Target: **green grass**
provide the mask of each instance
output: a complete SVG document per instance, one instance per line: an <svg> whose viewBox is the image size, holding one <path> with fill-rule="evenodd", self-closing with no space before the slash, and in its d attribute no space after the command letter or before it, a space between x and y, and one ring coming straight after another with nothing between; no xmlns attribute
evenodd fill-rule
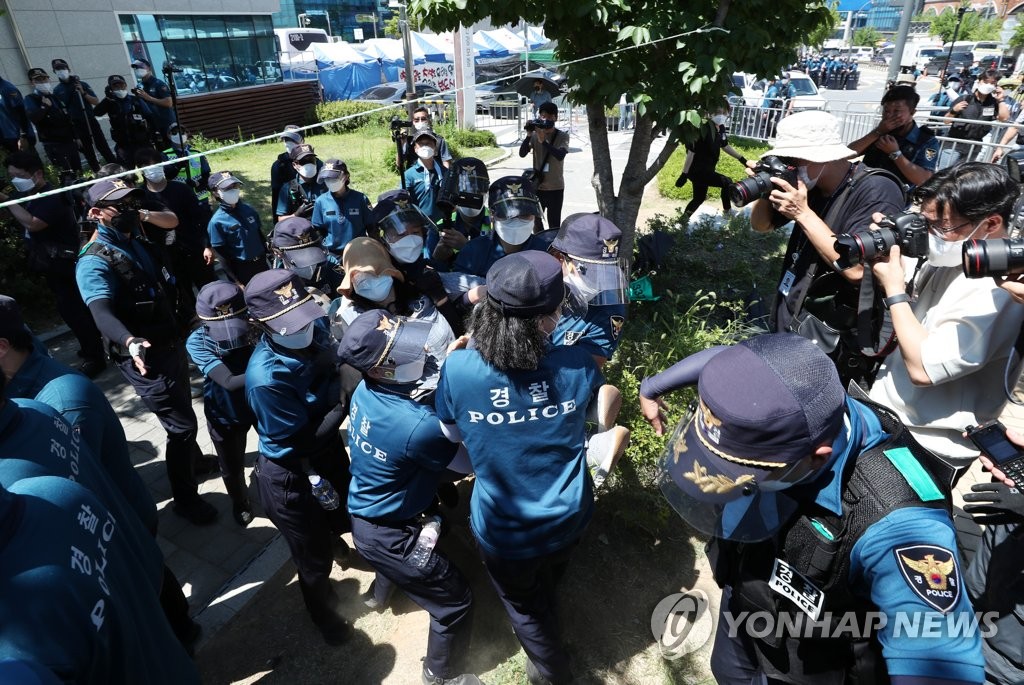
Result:
<svg viewBox="0 0 1024 685"><path fill-rule="evenodd" d="M680 146L672 155L667 163L658 174L657 179L659 192L665 197L688 202L692 197L692 184L688 183L682 188L676 188L674 184L680 173L685 159L686 151L685 147ZM730 139L730 145L748 159L756 159L764 152L771 148L767 145L758 141L738 137ZM739 161L723 151L715 170L736 181L745 177L743 168ZM720 199L720 188L710 187L708 193L708 199Z"/></svg>

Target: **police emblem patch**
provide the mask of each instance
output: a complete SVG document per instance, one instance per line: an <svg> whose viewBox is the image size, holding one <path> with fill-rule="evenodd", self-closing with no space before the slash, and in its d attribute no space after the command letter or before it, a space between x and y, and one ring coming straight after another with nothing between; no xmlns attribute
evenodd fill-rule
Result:
<svg viewBox="0 0 1024 685"><path fill-rule="evenodd" d="M934 149L925 149L925 159L930 162L936 159L938 154L938 150Z"/></svg>
<svg viewBox="0 0 1024 685"><path fill-rule="evenodd" d="M613 338L617 339L619 336L623 327L625 320L624 316L620 315L614 315L610 317L611 333Z"/></svg>
<svg viewBox="0 0 1024 685"><path fill-rule="evenodd" d="M949 550L937 546L927 545L914 545L898 548L894 550L898 567L913 592L929 605L942 613L947 613L956 605L960 595L961 581L960 574L955 555Z"/></svg>
<svg viewBox="0 0 1024 685"><path fill-rule="evenodd" d="M522 194L522 184L510 183L506 186L509 195L518 196Z"/></svg>
<svg viewBox="0 0 1024 685"><path fill-rule="evenodd" d="M289 305L293 300L297 299L298 295L295 290L293 283L289 281L284 284L279 288L272 291L279 296L279 300L282 305Z"/></svg>
<svg viewBox="0 0 1024 685"><path fill-rule="evenodd" d="M603 245L602 248L602 259L618 258L619 239L609 239L607 240L602 240Z"/></svg>
<svg viewBox="0 0 1024 685"><path fill-rule="evenodd" d="M576 344L583 336L583 331L574 331L570 330L565 332L564 339L564 345L569 346Z"/></svg>

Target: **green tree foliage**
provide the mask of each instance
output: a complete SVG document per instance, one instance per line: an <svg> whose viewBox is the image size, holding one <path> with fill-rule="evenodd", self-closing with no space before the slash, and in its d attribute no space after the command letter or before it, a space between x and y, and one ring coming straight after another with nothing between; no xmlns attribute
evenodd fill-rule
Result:
<svg viewBox="0 0 1024 685"><path fill-rule="evenodd" d="M882 34L873 27L866 26L855 30L853 37L853 44L857 46L865 46L874 47L882 38Z"/></svg>
<svg viewBox="0 0 1024 685"><path fill-rule="evenodd" d="M977 12L965 12L957 37L957 41L984 40L998 40L1003 21L997 17L984 18ZM931 24L930 35L939 36L944 43L952 41L957 21L957 12L950 10L935 17Z"/></svg>
<svg viewBox="0 0 1024 685"><path fill-rule="evenodd" d="M838 2L833 2L829 8L829 16L828 20L821 23L818 28L811 32L807 41L807 45L813 46L817 47L823 45L826 40L829 39L835 30L841 24L841 17L838 11Z"/></svg>
<svg viewBox="0 0 1024 685"><path fill-rule="evenodd" d="M390 38L401 38L401 31L399 25L399 16L397 13L384 21L384 27L383 32L385 37Z"/></svg>
<svg viewBox="0 0 1024 685"><path fill-rule="evenodd" d="M1024 21L1016 26L1012 35L1009 40L1009 47L1016 49L1024 47Z"/></svg>
<svg viewBox="0 0 1024 685"><path fill-rule="evenodd" d="M695 138L703 113L719 106L732 87L731 73L738 70L767 75L779 72L795 60L797 46L807 43L813 32L833 18L829 6L819 0L694 0L684 3L673 0L648 0L642 3L629 0L589 0L555 3L544 0L412 0L411 9L433 30L448 30L487 18L495 25L544 22L546 35L558 41L558 55L563 63L573 100L587 108L594 173L592 180L600 212L623 229L625 253L629 254L643 190L682 140ZM624 93L637 107L636 126L618 190L614 185L604 110ZM664 149L650 164L648 158L655 133L664 128L669 136Z"/></svg>

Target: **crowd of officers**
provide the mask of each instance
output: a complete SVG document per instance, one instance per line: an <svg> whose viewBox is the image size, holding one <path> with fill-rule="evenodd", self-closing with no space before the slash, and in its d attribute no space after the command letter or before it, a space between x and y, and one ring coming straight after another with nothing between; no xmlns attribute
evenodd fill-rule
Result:
<svg viewBox="0 0 1024 685"><path fill-rule="evenodd" d="M384 192L374 203L353 187L347 164L337 157L322 159L293 125L281 132L282 151L271 167L274 217L261 216L245 199L244 182L230 171L211 172L204 159L186 171L157 147L134 148L132 167L145 167L140 180L109 164L86 192L84 212L94 231L79 251L77 224L62 224L38 208L65 201L60 193L11 207L16 220L46 221L38 232L27 227L29 243L68 225L70 284L101 348L168 434L165 457L174 513L199 527L215 521L218 510L199 495L196 475L212 469L197 445L198 423L191 401L189 362L203 375L203 409L236 524L248 526L259 506L289 544L307 612L328 645L345 643L352 631L329 579L333 560L349 551L340 534L351 531L357 551L377 570L366 604L382 609L397 586L432 615L423 679L427 683L474 683L477 678L464 673L473 599L462 573L439 549L416 550L423 529L449 528L445 516L459 499L455 483L475 473L471 518L481 555L528 656L531 682L567 682L572 674L552 610L555 585L593 512L594 497L628 444L629 430L614 424L622 396L603 382L599 369L613 354L625 323L627 283L619 253L621 230L597 214L577 214L544 231L541 202L529 177L508 175L491 182L480 159L444 159L444 141L426 125L414 130L409 144L418 161L405 174L407 188ZM47 634L94 625L96 641L73 659L59 653L36 622L0 631L0 654L85 682L195 682L195 672L185 653L196 637L174 577L165 566L153 590L141 586L153 574L124 566L146 603L124 594L101 625L90 612L69 612ZM24 363L4 368L13 390L6 411L44 412L43 381L28 383L22 376L42 367L90 388L90 402L101 403L94 385L51 359L24 327L17 304L6 297L0 310L0 352ZM154 554L152 500L145 498L139 514L123 514L126 499L137 500L136 488L111 484L95 494L111 519L138 518L150 535L131 533L131 542ZM50 480L32 489L13 479L0 492L15 508L19 497L41 496L72 514L86 495ZM7 171L20 198L48 189L42 164L33 152L12 152ZM90 429L58 402L52 407L83 436L75 451L101 467L110 450L89 444ZM181 643L161 656L182 662L158 675L136 670L168 635ZM244 477L246 437L253 428L259 438L253 499ZM119 459L118 469L97 468L108 481L130 461L116 417L106 416ZM163 635L132 632L132 622L172 626ZM71 592L92 592L88 580L65 570ZM0 432L3 453L31 454L27 448ZM168 621L150 615L151 599L163 604ZM68 475L43 463L31 475ZM34 418L35 423L65 429L58 419ZM83 655L108 650L134 658ZM66 535L82 534L71 516ZM104 520L95 502L87 507Z"/></svg>

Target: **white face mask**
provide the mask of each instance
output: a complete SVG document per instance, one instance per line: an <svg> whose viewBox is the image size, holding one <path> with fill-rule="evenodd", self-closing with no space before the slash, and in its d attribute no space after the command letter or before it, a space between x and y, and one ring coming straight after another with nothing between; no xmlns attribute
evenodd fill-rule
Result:
<svg viewBox="0 0 1024 685"><path fill-rule="evenodd" d="M933 232L929 231L929 247L927 261L930 265L937 267L956 267L961 266L963 246L966 241L972 238L979 228L979 223L966 238L949 242L938 236Z"/></svg>
<svg viewBox="0 0 1024 685"><path fill-rule="evenodd" d="M500 238L508 244L516 246L524 244L530 237L533 233L534 225L534 219L521 219L518 218L514 219L495 221L495 230Z"/></svg>
<svg viewBox="0 0 1024 685"><path fill-rule="evenodd" d="M712 119L713 123L717 126L722 126L726 124L728 120L728 116L723 114L713 115Z"/></svg>
<svg viewBox="0 0 1024 685"><path fill-rule="evenodd" d="M298 267L290 265L287 267L303 281L310 281L316 274L319 264L313 264L302 267Z"/></svg>
<svg viewBox="0 0 1024 685"><path fill-rule="evenodd" d="M133 69L133 73L135 74L136 78L141 80L145 78L149 74L149 70L144 68Z"/></svg>
<svg viewBox="0 0 1024 685"><path fill-rule="evenodd" d="M422 254L424 242L423 238L417 235L408 235L388 246L391 253L398 261L406 264L410 264L416 262Z"/></svg>
<svg viewBox="0 0 1024 685"><path fill-rule="evenodd" d="M290 154L297 145L297 143L290 141L284 141L284 145L286 152Z"/></svg>
<svg viewBox="0 0 1024 685"><path fill-rule="evenodd" d="M143 171L144 177L149 181L155 183L160 183L167 179L163 168L157 168L155 169L150 169Z"/></svg>
<svg viewBox="0 0 1024 685"><path fill-rule="evenodd" d="M26 179L17 177L12 177L10 180L15 189L19 192L26 192L34 188L36 184L34 180L30 178Z"/></svg>
<svg viewBox="0 0 1024 685"><path fill-rule="evenodd" d="M340 193L347 185L347 181L340 178L336 178L334 179L327 179L324 181L326 186L331 193Z"/></svg>
<svg viewBox="0 0 1024 685"><path fill-rule="evenodd" d="M357 280L354 289L357 294L371 301L376 302L382 301L390 294L393 282L393 277L389 275L383 275L379 276L364 276Z"/></svg>
<svg viewBox="0 0 1024 685"><path fill-rule="evenodd" d="M298 169L299 173L303 178L308 179L315 177L317 170L316 163L310 164L304 164Z"/></svg>
<svg viewBox="0 0 1024 685"><path fill-rule="evenodd" d="M53 84L48 82L36 84L35 88L39 93L47 95L53 93Z"/></svg>
<svg viewBox="0 0 1024 685"><path fill-rule="evenodd" d="M121 99L126 98L128 94L128 90L113 90L112 93L116 98Z"/></svg>
<svg viewBox="0 0 1024 685"><path fill-rule="evenodd" d="M413 128L417 131L430 130L430 123L426 121L417 121L413 123Z"/></svg>
<svg viewBox="0 0 1024 685"><path fill-rule="evenodd" d="M978 83L975 87L976 90L983 95L988 95L995 91L996 86L992 84L988 83Z"/></svg>
<svg viewBox="0 0 1024 685"><path fill-rule="evenodd" d="M70 70L55 70L55 74L61 81L65 81L69 78L70 74Z"/></svg>
<svg viewBox="0 0 1024 685"><path fill-rule="evenodd" d="M807 175L807 166L798 166L798 179L803 182L807 190L809 191L815 187L825 166L820 167L818 173L814 179L812 179Z"/></svg>
<svg viewBox="0 0 1024 685"><path fill-rule="evenodd" d="M172 145L180 149L184 147L185 140L182 135L178 134L173 134L169 136Z"/></svg>
<svg viewBox="0 0 1024 685"><path fill-rule="evenodd" d="M312 343L315 329L314 321L302 329L296 332L288 334L279 334L275 333L271 335L272 340L276 343L289 349L298 350L307 348Z"/></svg>
<svg viewBox="0 0 1024 685"><path fill-rule="evenodd" d="M241 189L220 190L220 197L222 202L229 205L234 205L238 203L241 193Z"/></svg>
<svg viewBox="0 0 1024 685"><path fill-rule="evenodd" d="M465 218L474 218L478 216L483 212L482 208L471 208L467 207L457 206L456 211L459 215Z"/></svg>
<svg viewBox="0 0 1024 685"><path fill-rule="evenodd" d="M435 156L435 151L433 147L429 146L421 146L416 148L416 154L419 158L424 160L431 159Z"/></svg>

